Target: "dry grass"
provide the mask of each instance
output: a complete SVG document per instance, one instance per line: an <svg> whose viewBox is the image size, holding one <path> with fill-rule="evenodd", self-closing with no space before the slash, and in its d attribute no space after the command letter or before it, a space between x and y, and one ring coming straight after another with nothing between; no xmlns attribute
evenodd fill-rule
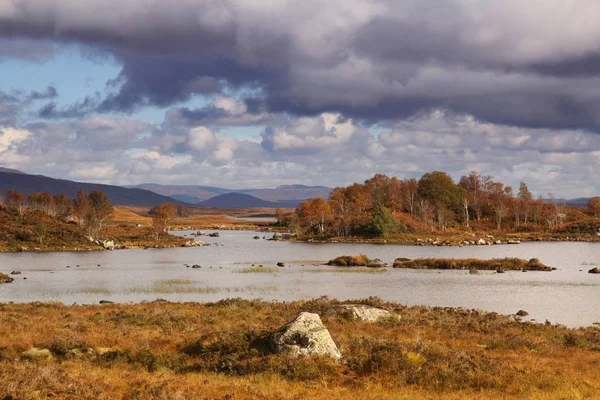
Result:
<svg viewBox="0 0 600 400"><path fill-rule="evenodd" d="M422 269L450 269L454 270L458 269L475 270L517 270L540 271L551 271L552 268L543 264L537 259L524 260L517 258L507 258L486 260L470 258L466 259L427 258L410 260L403 258L399 258L394 261L393 268L399 268Z"/></svg>
<svg viewBox="0 0 600 400"><path fill-rule="evenodd" d="M159 281L147 286L138 286L126 291L129 294L206 294L229 293L233 294L246 292L257 293L267 293L277 291L279 287L272 285L266 285L262 286L254 285L249 285L241 287L231 287L209 286L202 284L195 284L186 280L182 283L172 282L166 281ZM177 280L169 280L172 281L179 281Z"/></svg>
<svg viewBox="0 0 600 400"><path fill-rule="evenodd" d="M352 273L373 274L379 274L388 272L386 269L379 269L360 267L356 267L354 268L317 268L307 269L306 272L317 273Z"/></svg>
<svg viewBox="0 0 600 400"><path fill-rule="evenodd" d="M248 267L237 271L233 271L236 273L265 273L274 274L279 272L279 268L269 267Z"/></svg>
<svg viewBox="0 0 600 400"><path fill-rule="evenodd" d="M150 303L134 305L68 306L53 304L0 304L0 399L8 395L21 399L57 398L140 399L377 399L463 399L467 398L488 399L557 399L598 398L600 379L594 372L599 364L600 328L570 329L560 326L516 322L494 313L445 308L405 307L372 298L363 302L395 311L401 315L401 320L372 324L331 317L322 319L343 353L345 362L338 364L324 358L292 360L283 355L266 355L256 345L264 334L278 328L304 310L322 314L336 302L325 299L288 303L270 303L258 301L226 300L215 303ZM21 358L21 353L35 346L50 349L55 358L49 361L28 361ZM72 358L70 349L105 348L98 354Z"/></svg>
<svg viewBox="0 0 600 400"><path fill-rule="evenodd" d="M189 207L190 216L177 218L171 223L171 228L179 229L183 228L200 229L236 229L253 230L269 225L269 222L237 220L226 217L229 216L237 217L262 216L267 216L274 215L274 209L222 209L198 207ZM152 223L152 219L148 215L149 208L142 207L122 206L116 206L112 222L115 225L127 224L132 225L141 225L145 227L151 227Z"/></svg>

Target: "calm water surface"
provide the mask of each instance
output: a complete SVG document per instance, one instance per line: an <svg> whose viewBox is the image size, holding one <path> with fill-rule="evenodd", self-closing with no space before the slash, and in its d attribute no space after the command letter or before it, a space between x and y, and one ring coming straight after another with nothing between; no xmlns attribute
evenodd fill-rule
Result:
<svg viewBox="0 0 600 400"><path fill-rule="evenodd" d="M374 296L408 305L458 306L512 314L522 308L530 313L529 318L542 322L546 319L571 326L588 325L600 321L600 275L588 274L589 264L600 265L600 243L525 243L518 245L455 247L427 247L363 244L327 244L276 242L252 239L258 233L245 231L221 231L219 238L200 238L216 244L210 247L74 253L0 253L0 271L7 273L15 269L23 271L11 284L0 285L0 302L58 301L65 303L96 303L102 299L118 302L137 302L162 298L172 301L212 301L229 297L260 298L267 300L290 300L310 298L325 295L340 299L353 299ZM395 258L443 257L452 258L474 257L485 259L504 257L537 258L558 270L551 272L510 272L499 274L485 272L480 275L469 275L467 271L446 271L389 269L381 273L344 273L327 266L314 266L337 256L360 253L392 263ZM280 260L287 265L271 273L241 273L252 264L274 267ZM184 265L200 264L202 269L188 268Z"/></svg>

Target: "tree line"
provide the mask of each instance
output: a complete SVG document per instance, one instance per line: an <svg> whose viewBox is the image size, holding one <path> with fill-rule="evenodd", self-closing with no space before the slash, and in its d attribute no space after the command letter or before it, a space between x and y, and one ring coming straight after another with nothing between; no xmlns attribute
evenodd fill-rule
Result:
<svg viewBox="0 0 600 400"><path fill-rule="evenodd" d="M6 194L5 198L0 198L6 207L11 211L16 213L19 217L23 217L26 212L41 212L51 217L65 219L71 219L77 223L84 231L86 235L92 238L98 238L106 224L112 215L114 210L113 206L108 197L103 191L95 190L87 194L84 190L80 189L76 194L75 198L71 198L63 194L59 194L53 195L48 191L31 193L26 196L21 191L15 190L9 190ZM45 228L41 226L37 229L42 232Z"/></svg>
<svg viewBox="0 0 600 400"><path fill-rule="evenodd" d="M551 194L548 199L534 198L526 183L521 182L517 191L487 175L483 175L473 171L456 182L446 172L435 171L424 174L420 179L401 179L378 173L363 183L332 189L328 199L314 198L300 203L289 221L301 234L337 236L366 235L386 236L399 232L405 232L420 226L431 231L444 231L451 228L471 229L472 223L481 228L522 231L541 229L556 230L566 221L569 211L565 204L555 201ZM591 216L600 217L600 196L589 199L587 211Z"/></svg>

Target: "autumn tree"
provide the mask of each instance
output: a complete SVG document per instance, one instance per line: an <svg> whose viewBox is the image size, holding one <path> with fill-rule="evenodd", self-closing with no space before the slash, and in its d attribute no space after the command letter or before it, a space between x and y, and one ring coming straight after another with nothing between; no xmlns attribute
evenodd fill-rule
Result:
<svg viewBox="0 0 600 400"><path fill-rule="evenodd" d="M75 213L78 219L78 223L80 227L84 227L88 224L88 220L91 215L91 206L89 198L85 191L81 189L77 191L77 192L74 204Z"/></svg>
<svg viewBox="0 0 600 400"><path fill-rule="evenodd" d="M531 204L533 197L526 183L520 181L519 191L516 199L513 203L513 213L515 220L515 226L519 229L522 219L524 223L527 223L529 216Z"/></svg>
<svg viewBox="0 0 600 400"><path fill-rule="evenodd" d="M463 208L465 201L474 212L476 218L479 222L482 217L486 202L486 198L488 193L491 180L491 176L483 176L472 170L469 175L461 177L459 184L466 192L463 201Z"/></svg>
<svg viewBox="0 0 600 400"><path fill-rule="evenodd" d="M17 190L9 190L7 193L6 200L8 207L12 210L17 212L19 216L23 216L25 209L25 197L23 193Z"/></svg>
<svg viewBox="0 0 600 400"><path fill-rule="evenodd" d="M110 217L112 216L114 209L107 195L103 191L94 190L89 195L89 201L91 208L90 218L88 218L89 222L89 228L92 234L89 236L95 237L99 235Z"/></svg>
<svg viewBox="0 0 600 400"><path fill-rule="evenodd" d="M418 183L416 179L412 178L410 179L402 180L400 184L401 184L401 189L403 201L403 206L405 211L408 212L411 217L415 217L416 212L417 208L418 198Z"/></svg>
<svg viewBox="0 0 600 400"><path fill-rule="evenodd" d="M58 194L54 196L54 202L56 209L56 216L60 218L65 218L69 216L73 213L74 205L73 200L69 198L63 194Z"/></svg>
<svg viewBox="0 0 600 400"><path fill-rule="evenodd" d="M326 224L332 219L332 211L330 205L322 198L318 197L304 201L297 206L296 212L301 228L309 232L317 233L323 235L326 229Z"/></svg>
<svg viewBox="0 0 600 400"><path fill-rule="evenodd" d="M168 230L171 223L178 215L178 211L176 206L172 204L162 204L154 208L154 214L153 212L152 222L154 230L156 240L159 241L160 234Z"/></svg>
<svg viewBox="0 0 600 400"><path fill-rule="evenodd" d="M492 206L494 213L496 221L496 227L499 231L501 229L502 221L506 216L509 209L513 194L512 189L509 185L505 187L503 183L497 182L491 182L489 185L489 194L490 202Z"/></svg>
<svg viewBox="0 0 600 400"><path fill-rule="evenodd" d="M29 209L42 212L48 215L55 216L56 214L56 207L54 199L51 193L47 192L36 192L28 195L27 202Z"/></svg>
<svg viewBox="0 0 600 400"><path fill-rule="evenodd" d="M436 218L441 229L445 228L447 221L453 215L448 211L454 211L460 208L464 195L464 188L456 185L451 177L447 173L439 171L432 171L434 172L424 174L418 182L418 193L421 198L428 200L434 207Z"/></svg>
<svg viewBox="0 0 600 400"><path fill-rule="evenodd" d="M600 215L600 197L593 197L588 199L587 206L588 213L597 219Z"/></svg>

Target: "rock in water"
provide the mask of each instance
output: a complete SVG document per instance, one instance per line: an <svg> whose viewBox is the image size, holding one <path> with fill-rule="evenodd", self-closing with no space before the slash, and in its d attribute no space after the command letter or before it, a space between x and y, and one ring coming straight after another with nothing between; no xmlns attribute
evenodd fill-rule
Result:
<svg viewBox="0 0 600 400"><path fill-rule="evenodd" d="M587 272L589 273L594 274L600 274L600 267L595 267L591 269Z"/></svg>
<svg viewBox="0 0 600 400"><path fill-rule="evenodd" d="M283 240L283 235L281 233L277 232L273 234L272 239L272 240L279 241Z"/></svg>
<svg viewBox="0 0 600 400"><path fill-rule="evenodd" d="M389 311L383 309L360 304L342 304L333 307L327 311L327 315L336 315L355 320L359 320L371 322L376 322L382 319L393 318L399 318L399 316Z"/></svg>
<svg viewBox="0 0 600 400"><path fill-rule="evenodd" d="M516 314L518 316L522 316L520 317L527 316L530 314L528 312L523 310L519 310Z"/></svg>
<svg viewBox="0 0 600 400"><path fill-rule="evenodd" d="M285 325L277 331L271 334L268 340L268 344L272 352L277 353L287 352L294 357L301 355L305 356L314 355L325 355L337 360L341 359L342 356L340 352L327 329L323 324L318 314L302 312L297 318Z"/></svg>
<svg viewBox="0 0 600 400"><path fill-rule="evenodd" d="M0 284L3 283L10 283L14 281L14 279L7 275L2 273L0 273Z"/></svg>
<svg viewBox="0 0 600 400"><path fill-rule="evenodd" d="M377 258L375 259L370 261L367 265L368 268L384 268L386 265L383 261Z"/></svg>

